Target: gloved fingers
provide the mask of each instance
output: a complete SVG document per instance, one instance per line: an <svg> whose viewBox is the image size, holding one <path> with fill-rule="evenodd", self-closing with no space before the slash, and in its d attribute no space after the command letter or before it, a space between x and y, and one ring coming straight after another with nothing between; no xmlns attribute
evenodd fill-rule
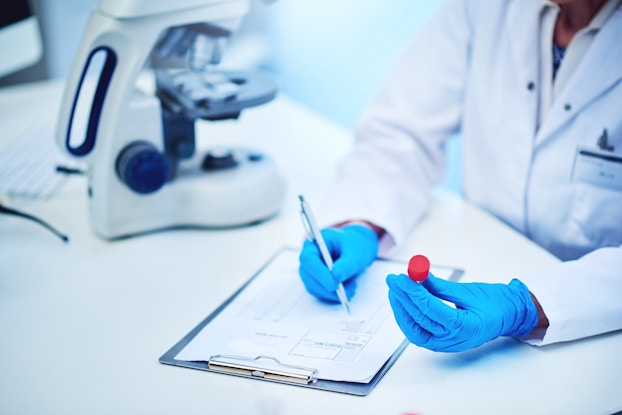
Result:
<svg viewBox="0 0 622 415"><path fill-rule="evenodd" d="M337 281L344 281L358 276L376 259L378 248L378 238L374 231L362 225L355 224L339 229L327 229L326 233L333 242L329 248L331 252L334 262L333 275Z"/></svg>
<svg viewBox="0 0 622 415"><path fill-rule="evenodd" d="M365 268L364 264L361 264L360 258L351 255L347 256L343 255L337 259L334 263L333 268L333 277L337 282L341 281L342 282L352 279L358 276Z"/></svg>
<svg viewBox="0 0 622 415"><path fill-rule="evenodd" d="M331 275L334 282L335 290L338 283L349 279L358 275L357 268L356 257L343 255L344 248L341 231L336 229L326 228L321 231L327 247L333 261L333 267ZM319 249L315 243L310 241L305 241L303 248L303 252L307 245L311 245L313 249L309 250L315 257L312 261L319 261L325 267L326 267ZM304 260L301 252L301 263ZM330 290L330 286L323 284Z"/></svg>
<svg viewBox="0 0 622 415"><path fill-rule="evenodd" d="M308 240L303 243L304 244L299 256L300 270L304 270L306 272L306 276L316 280L330 290L336 288L338 282L335 279L323 260L319 249L316 244Z"/></svg>
<svg viewBox="0 0 622 415"><path fill-rule="evenodd" d="M456 321L456 310L442 303L419 284L414 282L405 275L388 275L387 280L390 290L390 294L394 296L395 300L400 302L402 306L414 321L435 337L446 336L455 329Z"/></svg>
<svg viewBox="0 0 622 415"><path fill-rule="evenodd" d="M412 317L412 310L408 309L407 303L393 291L389 291L389 299L398 325L410 342L418 346L427 348L427 349L440 352L460 352L477 346L481 344L473 335L468 324L464 327L462 323L457 324L452 330L436 333L431 332L421 323ZM465 317L461 315L458 317Z"/></svg>
<svg viewBox="0 0 622 415"><path fill-rule="evenodd" d="M409 313L403 306L401 301L390 292L389 299L398 325L409 341L415 345L439 352L457 352L467 350L475 346L470 346L470 336L463 339L450 332L443 336L436 336L426 330L410 317Z"/></svg>
<svg viewBox="0 0 622 415"><path fill-rule="evenodd" d="M328 302L335 303L340 301L335 289L334 291L328 290L314 279L310 277L306 277L302 276L303 270L301 273L303 283L307 291L312 295L321 300ZM356 291L357 283L355 279L352 279L343 283L346 296L349 300L353 297Z"/></svg>
<svg viewBox="0 0 622 415"><path fill-rule="evenodd" d="M332 303L336 303L340 301L336 292L336 288L332 291L321 284L313 277L309 275L306 275L306 270L300 269L299 271L304 285L307 291L312 295L321 300ZM355 279L352 279L343 283L346 296L349 300L353 297L356 291L357 283Z"/></svg>
<svg viewBox="0 0 622 415"><path fill-rule="evenodd" d="M442 322L446 325L454 325L457 318L458 311L440 301L433 292L428 291L426 287L419 283L413 281L407 276L402 274L400 275L386 278L390 288L399 289L405 292L412 302L417 304L421 310L425 305L424 313L433 320L438 322ZM428 300L416 303L415 299ZM439 279L430 274L429 278Z"/></svg>
<svg viewBox="0 0 622 415"><path fill-rule="evenodd" d="M451 341L444 342L441 344L436 345L434 351L443 352L460 352L468 350L481 345L484 342L477 342L477 339L465 337L461 339L456 338Z"/></svg>
<svg viewBox="0 0 622 415"><path fill-rule="evenodd" d="M315 276L308 273L307 270L300 268L299 271L301 278L306 290L312 295L317 298L324 301L331 302L340 302L336 294L336 290L331 290L326 288Z"/></svg>
<svg viewBox="0 0 622 415"><path fill-rule="evenodd" d="M351 299L354 295L357 287L357 283L356 279L353 278L343 283L345 292L346 292L346 298Z"/></svg>
<svg viewBox="0 0 622 415"><path fill-rule="evenodd" d="M304 241L299 257L300 263L302 265L314 266L318 263L325 265L321 258L321 254L316 244L308 239Z"/></svg>
<svg viewBox="0 0 622 415"><path fill-rule="evenodd" d="M300 264L299 269L300 276L308 292L317 297L329 301L337 301L337 297L335 293L338 284L335 280L332 274L323 261L319 250L315 244L309 241L305 241L299 257Z"/></svg>
<svg viewBox="0 0 622 415"><path fill-rule="evenodd" d="M342 247L343 243L342 238L341 231L337 229L331 228L325 228L320 231L325 242L329 252L333 260L337 258L341 255Z"/></svg>
<svg viewBox="0 0 622 415"><path fill-rule="evenodd" d="M410 315L403 305L399 297L394 293L390 291L389 294L389 300L395 316L396 321L401 330L406 336L408 340L412 343L425 348L432 336L429 332L421 327Z"/></svg>
<svg viewBox="0 0 622 415"><path fill-rule="evenodd" d="M464 309L468 309L473 302L476 293L474 291L472 286L467 283L462 283L444 280L436 277L430 274L426 280L422 284L428 291L437 297L455 304L459 308Z"/></svg>

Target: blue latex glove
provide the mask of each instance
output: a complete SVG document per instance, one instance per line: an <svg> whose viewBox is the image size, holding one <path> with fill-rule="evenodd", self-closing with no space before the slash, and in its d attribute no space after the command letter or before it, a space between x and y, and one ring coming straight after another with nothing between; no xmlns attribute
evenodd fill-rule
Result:
<svg viewBox="0 0 622 415"><path fill-rule="evenodd" d="M379 246L378 237L374 231L364 225L354 224L338 228L325 228L321 232L334 263L332 274L322 259L319 249L315 243L308 240L304 242L300 257L299 273L306 288L309 293L322 300L330 302L339 302L336 292L339 282L343 282L345 291L348 299L353 296L356 288L356 277L364 272L367 267L375 260Z"/></svg>
<svg viewBox="0 0 622 415"><path fill-rule="evenodd" d="M456 352L472 349L500 336L524 337L534 329L539 320L537 309L526 286L516 278L508 284L468 283L457 283L440 279L431 275L421 284L415 282L405 275L388 275L387 280L389 287L389 298L397 323L408 339L415 344L435 351ZM444 303L440 299L446 300L456 305L456 309Z"/></svg>

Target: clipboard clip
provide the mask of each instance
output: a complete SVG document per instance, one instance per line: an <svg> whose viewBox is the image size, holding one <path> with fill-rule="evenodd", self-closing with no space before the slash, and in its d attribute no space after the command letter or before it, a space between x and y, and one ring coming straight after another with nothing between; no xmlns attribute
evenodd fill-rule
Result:
<svg viewBox="0 0 622 415"><path fill-rule="evenodd" d="M285 364L281 362L275 357L264 355L253 357L238 356L218 354L211 357L208 362L208 369L214 371L229 374L282 382L306 385L317 382L317 369L294 365ZM266 364L260 365L259 360L267 360Z"/></svg>

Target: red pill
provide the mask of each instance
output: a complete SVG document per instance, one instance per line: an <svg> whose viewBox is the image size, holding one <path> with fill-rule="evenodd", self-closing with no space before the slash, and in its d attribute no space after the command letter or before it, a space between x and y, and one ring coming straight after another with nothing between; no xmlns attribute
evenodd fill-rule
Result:
<svg viewBox="0 0 622 415"><path fill-rule="evenodd" d="M421 282L428 278L430 266L430 262L426 256L420 255L414 255L410 260L408 266L408 274L411 279L417 282Z"/></svg>

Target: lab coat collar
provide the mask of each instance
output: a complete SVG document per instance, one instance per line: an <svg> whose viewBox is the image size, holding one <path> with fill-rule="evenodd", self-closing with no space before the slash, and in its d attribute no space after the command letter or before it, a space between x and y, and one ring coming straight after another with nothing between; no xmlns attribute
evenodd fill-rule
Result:
<svg viewBox="0 0 622 415"><path fill-rule="evenodd" d="M608 0L602 7L600 11L596 14L589 24L587 28L591 30L598 30L602 28L604 24L613 12L622 5L622 0ZM540 6L542 10L548 7L559 9L559 6L550 0L540 0Z"/></svg>
<svg viewBox="0 0 622 415"><path fill-rule="evenodd" d="M539 52L540 15L542 7L541 0L535 0L527 1L518 0L509 2L506 22L508 29L510 47L518 77L519 82L526 87L530 84L537 84L539 81ZM534 127L534 132L536 127L538 112L538 99L537 94L531 93L532 110L529 112L530 122Z"/></svg>
<svg viewBox="0 0 622 415"><path fill-rule="evenodd" d="M525 83L538 81L538 70L539 66L538 59L536 59L539 48L539 35L540 29L539 18L539 14L541 10L541 4L539 0L531 1L512 1L509 6L506 22L509 27L510 44L515 62L515 66L519 73L520 80Z"/></svg>
<svg viewBox="0 0 622 415"><path fill-rule="evenodd" d="M586 106L622 78L622 49L619 44L622 33L622 8L617 8L595 37L586 53L562 92L556 99L549 114L540 127L536 140L536 144L543 142L553 133L571 119Z"/></svg>

